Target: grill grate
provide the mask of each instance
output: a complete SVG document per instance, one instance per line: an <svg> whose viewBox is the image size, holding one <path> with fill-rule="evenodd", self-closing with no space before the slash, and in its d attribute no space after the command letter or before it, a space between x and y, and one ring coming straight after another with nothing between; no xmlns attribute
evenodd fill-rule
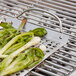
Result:
<svg viewBox="0 0 76 76"><path fill-rule="evenodd" d="M0 0L0 15L2 15L2 14L10 16L15 17L19 15L21 13L26 9L29 8L37 8L47 10L49 13L51 9L52 11L53 12L58 16L60 17L63 23L63 33L68 34L70 36L68 44L63 47L64 48L59 49L59 52L54 53L53 56L51 56L47 59L40 65L29 73L27 76L29 75L30 76L30 75L37 76L35 75L40 76L44 76L48 75L53 76L66 76L70 74L76 67L75 65L76 63L75 58L76 60L76 10L75 12L76 8L75 9L76 5L76 1L74 0L68 0L70 1L66 0L14 0L16 1L10 0ZM58 26L59 28L58 23L55 19L51 17L50 22L49 19L46 15L46 17L43 17L43 19L48 20L47 23L48 23L48 27L56 31L59 31ZM41 22L40 21L36 19L37 20L33 20L33 24L37 24L37 22ZM4 9L4 8L5 5L5 8L8 8L6 9ZM38 16L40 19L41 17L40 15L40 17ZM61 72L63 70L65 71ZM43 21L44 22L45 24L45 21ZM50 66L51 68L48 67ZM60 71L58 70L62 70ZM66 72L67 70L67 74ZM12 11L13 10L15 11ZM13 13L15 14L12 14ZM26 16L27 18L27 15Z"/></svg>

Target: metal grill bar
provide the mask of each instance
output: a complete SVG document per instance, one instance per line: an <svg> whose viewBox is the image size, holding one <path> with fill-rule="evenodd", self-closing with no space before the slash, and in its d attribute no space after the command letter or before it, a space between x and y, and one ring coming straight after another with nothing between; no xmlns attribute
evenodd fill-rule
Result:
<svg viewBox="0 0 76 76"><path fill-rule="evenodd" d="M59 10L59 12L60 12L60 11ZM65 12L65 11L64 10L64 12ZM71 19L71 18L70 17L70 19ZM75 20L75 19L74 18L74 20Z"/></svg>
<svg viewBox="0 0 76 76"><path fill-rule="evenodd" d="M75 56L76 58L76 55L70 53L62 50L59 50L62 52L66 54L68 54L72 56Z"/></svg>
<svg viewBox="0 0 76 76"><path fill-rule="evenodd" d="M45 76L43 75L42 75L33 71L31 71L32 73L33 74L37 76Z"/></svg>
<svg viewBox="0 0 76 76"><path fill-rule="evenodd" d="M17 12L21 12L21 11L15 8L12 9L12 7L7 6L3 4L0 4L0 8L1 6L11 10L13 10Z"/></svg>
<svg viewBox="0 0 76 76"><path fill-rule="evenodd" d="M76 52L75 50L69 47L65 46L64 47L65 49L70 50Z"/></svg>
<svg viewBox="0 0 76 76"><path fill-rule="evenodd" d="M45 70L41 68L36 68L39 70L44 73L47 73L45 74L52 76L50 75L55 76L60 76L56 74L49 71Z"/></svg>
<svg viewBox="0 0 76 76"><path fill-rule="evenodd" d="M56 55L63 58L71 61L76 62L76 60L70 58L63 55L61 55L57 53L54 54Z"/></svg>
<svg viewBox="0 0 76 76"><path fill-rule="evenodd" d="M36 2L36 0L32 0L32 1L30 0L29 1L19 0L20 2L23 2L23 3L29 3L29 4L33 4L35 6L36 5L37 6L45 8L45 9L52 9L52 8L46 6L55 6L53 8L55 7L55 9L52 10L56 10L57 11L56 9L57 8L59 11L60 9L58 9L58 8L61 8L61 11L64 8L67 11L67 8L66 9L64 7L63 8L52 4L50 5L50 1L48 3L46 3L48 1L44 2L45 0L44 1L38 1L38 4L35 3L33 2ZM72 13L73 16L75 15L73 13L76 13L74 10L68 9L71 12L71 11L74 12ZM61 13L64 13L65 15L69 13L69 15L71 15L69 12L65 13L65 11ZM40 5L40 3L43 5ZM30 3L30 1L32 2ZM51 2L52 2L52 1ZM57 7L58 7L58 8Z"/></svg>
<svg viewBox="0 0 76 76"><path fill-rule="evenodd" d="M76 4L69 1L66 1L65 0L63 1L63 0L60 1L60 0L57 0L57 2L64 3L64 4L67 4L72 6L76 6ZM56 1L56 0L55 0Z"/></svg>
<svg viewBox="0 0 76 76"><path fill-rule="evenodd" d="M25 8L30 7L30 5L21 3L17 1L12 2L14 1L10 0L12 1L9 0L5 1L6 0L1 0L3 1L0 1L1 2L5 4L8 4L14 7L20 8L23 9L27 9ZM21 6L18 5L23 5ZM15 5L15 3L16 3L16 4ZM31 5L31 7L32 7L32 6Z"/></svg>
<svg viewBox="0 0 76 76"><path fill-rule="evenodd" d="M73 23L74 23L74 22L73 21ZM75 22L75 24L76 24L76 23Z"/></svg>
<svg viewBox="0 0 76 76"><path fill-rule="evenodd" d="M71 40L69 41L76 42L76 40L72 39L68 39Z"/></svg>
<svg viewBox="0 0 76 76"><path fill-rule="evenodd" d="M69 73L65 71L65 72L56 68L53 67L46 64L44 64L44 67L49 69L56 70L54 71L59 72L64 74L68 74Z"/></svg>
<svg viewBox="0 0 76 76"><path fill-rule="evenodd" d="M71 43L67 43L71 46L76 47L76 45Z"/></svg>
<svg viewBox="0 0 76 76"><path fill-rule="evenodd" d="M70 69L62 66L51 61L46 60L47 63L52 65L53 66L63 69L68 71L72 71L74 69Z"/></svg>
<svg viewBox="0 0 76 76"><path fill-rule="evenodd" d="M74 10L76 9L74 6L66 5L68 4L59 3L58 1L50 0L52 1L47 0L48 2L53 3L55 4L66 8L67 7L69 9L73 9L71 10L75 9ZM45 2L46 2L46 1L45 0Z"/></svg>
<svg viewBox="0 0 76 76"><path fill-rule="evenodd" d="M75 17L73 13L71 15L70 13L65 11L63 12L62 10L58 9L53 9L52 7L52 10L58 11L63 14L68 15L73 17L74 16ZM48 3L49 5L50 7L50 3Z"/></svg>
<svg viewBox="0 0 76 76"><path fill-rule="evenodd" d="M53 60L55 60L61 63L71 66L76 68L76 65L66 62L54 57L49 57Z"/></svg>

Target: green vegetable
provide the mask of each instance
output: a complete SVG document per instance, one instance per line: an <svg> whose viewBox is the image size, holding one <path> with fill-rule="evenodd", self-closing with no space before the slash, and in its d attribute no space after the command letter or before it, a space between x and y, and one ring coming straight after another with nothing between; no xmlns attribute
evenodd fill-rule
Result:
<svg viewBox="0 0 76 76"><path fill-rule="evenodd" d="M34 66L38 63L43 59L44 55L43 51L39 48L31 48L28 54L29 55L33 58L33 62L31 63L30 64L27 68L30 68Z"/></svg>
<svg viewBox="0 0 76 76"><path fill-rule="evenodd" d="M42 37L44 37L47 33L46 29L42 28L36 28L36 29L29 31L34 33L34 35Z"/></svg>
<svg viewBox="0 0 76 76"><path fill-rule="evenodd" d="M1 66L1 70L0 73L1 71L0 76L2 76L7 75L13 73L14 73L25 68L28 69L26 68L30 68L34 66L38 63L43 59L44 55L43 51L39 48L31 48L24 51L26 52L22 53L21 52L18 56L17 55L15 59L13 59L12 63L8 64L10 65L7 65L7 67L3 67ZM3 65L6 64L8 63L6 62L5 64L4 61L0 64L2 65L3 63ZM7 59L7 56L6 58L3 60ZM9 61L9 60L8 59L8 61ZM2 70L2 68L3 68L3 69Z"/></svg>
<svg viewBox="0 0 76 76"><path fill-rule="evenodd" d="M35 37L26 44L20 48L16 51L7 56L2 62L0 66L0 71L1 71L9 66L14 59L22 52L26 49L39 43L40 42L40 38L39 37Z"/></svg>
<svg viewBox="0 0 76 76"><path fill-rule="evenodd" d="M2 22L0 24L1 27L3 27L3 30L0 31L0 49L6 45L11 39L21 33L19 32L22 27L23 27L27 20L24 18L21 23L21 24L18 29L17 31L16 29L12 27L12 23Z"/></svg>
<svg viewBox="0 0 76 76"><path fill-rule="evenodd" d="M12 23L2 22L1 21L0 26L6 29L10 28L14 28L10 25L12 25Z"/></svg>
<svg viewBox="0 0 76 76"><path fill-rule="evenodd" d="M17 33L16 29L11 26L13 24L9 23L4 22L0 23L0 26L3 27L3 30L0 31L0 48L4 47L12 38L19 34L20 33Z"/></svg>
<svg viewBox="0 0 76 76"><path fill-rule="evenodd" d="M47 32L44 28L37 28L33 30L29 31L31 32L21 33L19 32L21 28L22 28L26 21L27 20L23 20L19 28L17 29L19 30L14 29L11 25L13 24L10 23L2 22L0 25L1 26L3 27L3 30L0 31L0 49L1 47L0 54L0 58L5 58L0 64L0 76L3 76L11 74L16 72L25 68L26 69L30 68L34 66L38 63L43 59L44 55L43 51L39 48L30 48L30 47L35 45L39 43L41 39L39 38L44 36L48 33ZM39 36L41 37L34 37L34 35Z"/></svg>
<svg viewBox="0 0 76 76"><path fill-rule="evenodd" d="M16 41L17 37L14 37L21 33L18 33L19 30L21 29L21 28L26 23L26 19L23 19L21 24L18 30L16 31L16 29L15 29L11 26L12 24L10 23L3 22L0 24L0 26L2 26L4 29L0 32L0 48L1 48L0 54L2 55L2 54L6 54L7 55L11 54L12 52L16 51L18 49L21 47L25 44L31 39L30 34L25 37L23 37L23 36L18 39L18 41L16 43L12 43ZM41 36L41 37L45 35L47 33L46 30L44 28L37 28L29 32L33 32L34 33L34 35ZM3 56L0 56L2 58ZM11 42L12 39L13 41ZM5 55L4 57L6 57ZM16 38L16 39L13 38ZM10 41L10 42L9 42ZM11 42L11 43L10 42Z"/></svg>
<svg viewBox="0 0 76 76"><path fill-rule="evenodd" d="M23 33L19 35L18 35L12 39L1 49L0 54L0 55L5 54L9 55L10 54L15 51L21 47L25 44L29 42L33 37L33 33L31 32L25 32L27 33Z"/></svg>

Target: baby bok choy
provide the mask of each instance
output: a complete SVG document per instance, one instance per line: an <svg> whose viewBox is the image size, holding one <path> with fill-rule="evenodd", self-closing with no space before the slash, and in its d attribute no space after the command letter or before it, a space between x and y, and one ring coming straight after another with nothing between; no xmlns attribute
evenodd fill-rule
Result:
<svg viewBox="0 0 76 76"><path fill-rule="evenodd" d="M0 51L0 56L1 58L2 54L8 55L15 51L30 41L33 37L34 36L32 32L25 32L27 33L23 33L16 36L9 41Z"/></svg>
<svg viewBox="0 0 76 76"><path fill-rule="evenodd" d="M12 28L12 23L2 22L0 24L1 28L2 26L3 28L4 29L0 30L0 49L6 45L12 38L21 33L19 32L22 27L23 27L26 22L26 19L24 18L21 23L17 31L13 26Z"/></svg>
<svg viewBox="0 0 76 76"><path fill-rule="evenodd" d="M0 64L0 73L1 75L0 76L2 76L4 74L2 73L5 68L6 70L7 66L8 68L9 66L14 60L18 55L26 49L27 49L32 46L36 45L41 42L39 41L42 40L38 37L33 37L33 39L32 39L26 44L17 50L6 57ZM23 60L23 62L22 61L20 62L19 66L21 66L22 63L25 65L29 63L30 63L31 58L30 60L29 57L31 55L28 55L27 60ZM23 69L22 67L23 67L26 68L24 66L21 67ZM31 54L32 54L32 53L31 52ZM38 56L38 53L37 54ZM26 62L26 63L25 64L25 62ZM33 65L34 65L34 64L33 63ZM20 70L21 70L22 69L20 69Z"/></svg>
<svg viewBox="0 0 76 76"><path fill-rule="evenodd" d="M0 31L0 49L6 45L10 40L18 34L16 30L16 29L11 26L13 24L9 23L4 22L0 23L0 26L4 28Z"/></svg>
<svg viewBox="0 0 76 76"><path fill-rule="evenodd" d="M39 48L31 48L24 51L26 52L23 53L19 53L21 54L17 55L15 59L13 59L12 63L11 63L6 67L0 71L0 76L3 76L14 73L18 71L23 69L27 69L32 67L36 65L38 63L43 59L44 55L43 51ZM4 60L5 60L8 58L6 57ZM4 62L5 61L1 62L4 63ZM9 61L9 60L8 59L8 61ZM6 61L6 63L7 63L7 62ZM2 68L2 67L1 66L1 68Z"/></svg>

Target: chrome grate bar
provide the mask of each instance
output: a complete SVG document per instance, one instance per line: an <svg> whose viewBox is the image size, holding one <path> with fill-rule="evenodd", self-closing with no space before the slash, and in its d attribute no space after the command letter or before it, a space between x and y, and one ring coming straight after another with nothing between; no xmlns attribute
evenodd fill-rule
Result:
<svg viewBox="0 0 76 76"><path fill-rule="evenodd" d="M57 67L63 69L67 71L72 71L74 69L70 69L66 67L64 67L51 61L46 60L45 62L47 62L49 64L55 66L53 67Z"/></svg>
<svg viewBox="0 0 76 76"><path fill-rule="evenodd" d="M68 74L68 72L66 70L65 72L59 69L53 67L46 64L44 64L44 67L50 69L51 69L64 74Z"/></svg>
<svg viewBox="0 0 76 76"><path fill-rule="evenodd" d="M70 58L63 55L61 55L57 53L54 54L56 55L63 58L71 61L76 62L76 60Z"/></svg>
<svg viewBox="0 0 76 76"><path fill-rule="evenodd" d="M41 68L36 68L39 70L44 73L48 74L49 75L56 76L60 76L56 74L46 70Z"/></svg>
<svg viewBox="0 0 76 76"><path fill-rule="evenodd" d="M69 63L65 61L59 60L61 59L55 58L58 56L54 57L49 57L53 60L55 60L61 63L68 65L72 67L75 67L76 69L76 65Z"/></svg>
<svg viewBox="0 0 76 76"><path fill-rule="evenodd" d="M43 75L42 75L33 71L32 72L33 74L37 76L45 76Z"/></svg>

